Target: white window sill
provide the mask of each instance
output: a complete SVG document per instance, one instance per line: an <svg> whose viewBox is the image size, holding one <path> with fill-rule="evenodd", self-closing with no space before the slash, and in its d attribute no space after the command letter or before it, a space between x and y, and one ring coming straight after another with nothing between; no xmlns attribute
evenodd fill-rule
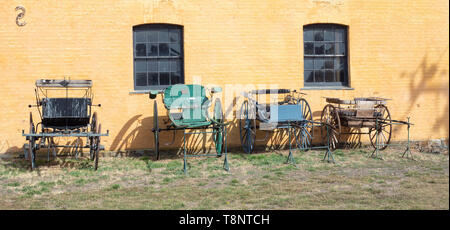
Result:
<svg viewBox="0 0 450 230"><path fill-rule="evenodd" d="M305 87L300 89L301 90L354 90L354 88L343 86L309 86Z"/></svg>

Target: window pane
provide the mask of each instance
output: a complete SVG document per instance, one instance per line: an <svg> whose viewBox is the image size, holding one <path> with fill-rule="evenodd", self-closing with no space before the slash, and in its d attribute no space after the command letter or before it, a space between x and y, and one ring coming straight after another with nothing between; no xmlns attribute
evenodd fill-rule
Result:
<svg viewBox="0 0 450 230"><path fill-rule="evenodd" d="M323 31L322 29L316 29L314 32L314 41L322 41L324 40L324 36Z"/></svg>
<svg viewBox="0 0 450 230"><path fill-rule="evenodd" d="M159 35L158 39L160 39L157 41L162 42L169 42L169 34L168 29L160 29L159 31Z"/></svg>
<svg viewBox="0 0 450 230"><path fill-rule="evenodd" d="M333 58L326 58L325 61L325 69L334 69L334 62Z"/></svg>
<svg viewBox="0 0 450 230"><path fill-rule="evenodd" d="M170 63L170 71L173 72L177 72L181 71L180 60L171 60Z"/></svg>
<svg viewBox="0 0 450 230"><path fill-rule="evenodd" d="M334 60L335 69L342 69L346 68L345 65L345 57L336 57Z"/></svg>
<svg viewBox="0 0 450 230"><path fill-rule="evenodd" d="M305 42L304 45L304 53L308 55L313 55L314 53L314 43L310 42Z"/></svg>
<svg viewBox="0 0 450 230"><path fill-rule="evenodd" d="M136 44L135 49L135 54L137 57L140 56L146 56L146 44Z"/></svg>
<svg viewBox="0 0 450 230"><path fill-rule="evenodd" d="M334 50L334 43L326 43L325 46L325 54L332 55L335 53Z"/></svg>
<svg viewBox="0 0 450 230"><path fill-rule="evenodd" d="M147 44L149 47L147 56L158 56L158 44L156 43L150 43L152 44Z"/></svg>
<svg viewBox="0 0 450 230"><path fill-rule="evenodd" d="M145 73L136 73L136 86L146 86L147 84L147 74Z"/></svg>
<svg viewBox="0 0 450 230"><path fill-rule="evenodd" d="M144 31L136 31L135 34L135 42L138 43L142 42L146 42L146 32Z"/></svg>
<svg viewBox="0 0 450 230"><path fill-rule="evenodd" d="M144 60L136 60L135 63L135 71L138 72L147 72L146 61Z"/></svg>
<svg viewBox="0 0 450 230"><path fill-rule="evenodd" d="M314 82L314 78L313 71L306 70L305 72L304 70L304 78L305 82Z"/></svg>
<svg viewBox="0 0 450 230"><path fill-rule="evenodd" d="M334 79L334 70L326 70L325 73L325 82L332 82L336 81Z"/></svg>
<svg viewBox="0 0 450 230"><path fill-rule="evenodd" d="M304 37L304 41L314 41L314 31L311 29L304 29L303 35Z"/></svg>
<svg viewBox="0 0 450 230"><path fill-rule="evenodd" d="M325 28L324 31L324 40L327 41L334 41L334 31L332 27L328 27L330 28Z"/></svg>
<svg viewBox="0 0 450 230"><path fill-rule="evenodd" d="M159 72L169 72L169 61L167 60L159 60L159 64L158 68Z"/></svg>
<svg viewBox="0 0 450 230"><path fill-rule="evenodd" d="M181 76L180 72L172 72L171 75L171 84L177 84L182 82L181 80Z"/></svg>
<svg viewBox="0 0 450 230"><path fill-rule="evenodd" d="M148 81L149 85L159 85L158 82L158 73L148 73Z"/></svg>
<svg viewBox="0 0 450 230"><path fill-rule="evenodd" d="M170 49L170 56L179 56L181 55L180 48L180 44L178 43L171 43L170 45L169 43Z"/></svg>
<svg viewBox="0 0 450 230"><path fill-rule="evenodd" d="M156 60L149 60L147 64L148 64L147 67L147 71L150 72L158 72L158 61Z"/></svg>
<svg viewBox="0 0 450 230"><path fill-rule="evenodd" d="M335 48L336 54L341 55L345 55L346 51L345 53L346 48L345 47L345 43L341 42L337 43L334 45L336 46Z"/></svg>
<svg viewBox="0 0 450 230"><path fill-rule="evenodd" d="M157 43L158 41L158 30L154 29L150 30L147 33L147 41L150 42Z"/></svg>
<svg viewBox="0 0 450 230"><path fill-rule="evenodd" d="M168 44L164 43L160 43L159 46L159 56L169 56L169 48Z"/></svg>
<svg viewBox="0 0 450 230"><path fill-rule="evenodd" d="M338 29L337 27L335 30L335 41L345 41L346 39L346 30L341 28Z"/></svg>
<svg viewBox="0 0 450 230"><path fill-rule="evenodd" d="M305 58L304 63L304 68L305 70L309 70L314 69L314 59L312 58Z"/></svg>
<svg viewBox="0 0 450 230"><path fill-rule="evenodd" d="M179 30L177 29L173 29L169 30L169 36L170 42L178 42L179 40Z"/></svg>
<svg viewBox="0 0 450 230"><path fill-rule="evenodd" d="M170 85L170 81L169 74L168 72L163 72L161 73L160 74L160 85Z"/></svg>
<svg viewBox="0 0 450 230"><path fill-rule="evenodd" d="M315 43L314 46L315 53L316 55L320 55L324 54L324 44L320 43Z"/></svg>
<svg viewBox="0 0 450 230"><path fill-rule="evenodd" d="M315 75L315 82L324 82L324 71L322 70L316 70L314 71Z"/></svg>
<svg viewBox="0 0 450 230"><path fill-rule="evenodd" d="M346 80L345 71L346 70L341 69L343 70L336 70L336 81L341 82L347 82Z"/></svg>
<svg viewBox="0 0 450 230"><path fill-rule="evenodd" d="M325 68L324 63L324 59L322 58L315 58L314 61L314 69L316 70L323 69Z"/></svg>

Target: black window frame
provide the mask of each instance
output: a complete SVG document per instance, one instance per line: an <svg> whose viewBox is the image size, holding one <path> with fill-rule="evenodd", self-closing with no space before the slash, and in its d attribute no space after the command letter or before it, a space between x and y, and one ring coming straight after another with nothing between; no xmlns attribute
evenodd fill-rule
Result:
<svg viewBox="0 0 450 230"><path fill-rule="evenodd" d="M348 26L339 24L325 23L303 25L303 54L304 70L303 74L304 78L304 87L349 87L349 71L348 32ZM313 78L313 82L309 81L311 76ZM343 45L345 46L341 49L337 49ZM336 36L337 35L342 35L342 37Z"/></svg>
<svg viewBox="0 0 450 230"><path fill-rule="evenodd" d="M133 80L134 90L161 90L175 84L184 84L185 80L184 73L184 29L182 25L158 23L152 24L144 24L133 26ZM141 45L145 44L145 56L137 56L137 45ZM142 80L142 74L146 73L146 85L137 84L138 74L141 74L140 79ZM170 32L177 31L177 33L178 42L171 42ZM164 29L168 31L167 41L162 41L161 36L159 31L164 31ZM179 55L172 55L172 44L179 47ZM158 52L156 56L151 56L150 48L154 48L153 45L157 45ZM165 76L169 76L168 80L168 84L161 84L161 73ZM158 84L150 84L150 75L157 76ZM137 39L137 34L145 31L145 36L144 41ZM145 61L145 71L141 70L137 71L137 65L143 64L142 61ZM149 70L151 65L157 63L157 71ZM164 48L167 55L160 56L160 48ZM161 61L165 63L167 69L161 71ZM178 81L172 82L172 75L173 77L179 79ZM157 36L157 40L151 40L156 38L152 36ZM172 68L176 68L175 72ZM155 32L152 34L149 32Z"/></svg>

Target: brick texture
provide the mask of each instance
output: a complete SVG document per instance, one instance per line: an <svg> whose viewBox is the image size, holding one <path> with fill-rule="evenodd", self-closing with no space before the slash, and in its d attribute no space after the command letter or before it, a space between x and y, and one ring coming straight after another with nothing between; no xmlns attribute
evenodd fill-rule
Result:
<svg viewBox="0 0 450 230"><path fill-rule="evenodd" d="M379 96L393 99L387 102L393 118L404 120L409 116L414 124L411 135L412 139L421 140L449 137L449 45L449 2L444 0L393 1L387 0L355 1L333 0L311 0L307 1L289 0L270 1L250 0L200 0L196 1L180 0L62 0L37 1L33 0L3 0L0 7L0 94L2 99L0 117L0 152L19 151L25 140L21 135L21 129L28 130L28 114L31 110L36 121L39 116L36 109L29 109L26 105L34 103L34 81L40 78L50 78L93 79L94 103L101 103L102 107L97 109L103 129L109 129L110 136L102 139L108 150L152 148L153 105L146 94L133 94L133 65L132 26L147 23L168 23L184 25L185 75L186 83L192 83L196 76L202 79L202 84L209 85L215 84L227 89L227 84L260 84L264 86L277 85L282 88L299 89L303 87L303 25L314 23L335 23L347 25L349 29L349 63L350 85L354 90L308 90L305 97L311 106L316 119L320 118L320 112L325 104L324 96L347 98L370 96ZM222 100L227 111L235 111L240 105L242 98L224 90ZM240 146L236 121L232 114L228 117L234 122L230 129L229 146ZM26 13L23 19L27 24L22 27L16 25L15 20L18 13L14 8L19 5L25 6ZM406 128L399 127L394 129L393 140L405 140ZM165 110L158 95L160 113ZM181 145L178 137L173 148ZM162 142L169 141L171 133L167 133L167 138Z"/></svg>

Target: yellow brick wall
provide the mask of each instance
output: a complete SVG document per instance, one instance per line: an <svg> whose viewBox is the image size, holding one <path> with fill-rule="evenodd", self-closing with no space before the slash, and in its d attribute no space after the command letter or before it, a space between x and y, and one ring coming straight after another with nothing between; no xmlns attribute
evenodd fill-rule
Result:
<svg viewBox="0 0 450 230"><path fill-rule="evenodd" d="M414 124L411 137L416 140L424 140L434 138L449 138L449 80L449 3L445 0L392 1L388 0L355 1L335 0L266 0L198 0L194 1L182 0L44 0L3 0L0 5L0 94L1 98L0 115L0 152L19 151L25 140L21 135L21 129L28 129L28 114L31 110L36 120L38 116L37 110L26 107L34 102L34 81L40 78L50 78L93 79L94 85L95 103L101 103L102 107L97 109L103 129L110 129L110 136L102 140L110 150L153 148L152 133L153 105L146 94L133 94L133 66L132 27L139 24L152 23L171 23L184 25L185 83L192 83L195 77L201 77L203 84L217 84L226 89L226 84L276 84L283 88L299 89L303 87L303 25L314 23L335 23L347 25L349 29L349 62L350 86L355 90L308 90L306 96L317 119L325 103L324 96L347 98L370 96L380 96L393 99L387 103L394 119L405 119L410 115ZM25 26L19 28L14 21L19 11L13 10L20 5L26 7ZM229 146L240 146L237 127L235 123L231 128ZM393 140L405 140L406 134L404 127L394 130ZM223 97L226 109L237 109L230 104L233 99ZM239 107L241 98L237 98Z"/></svg>

